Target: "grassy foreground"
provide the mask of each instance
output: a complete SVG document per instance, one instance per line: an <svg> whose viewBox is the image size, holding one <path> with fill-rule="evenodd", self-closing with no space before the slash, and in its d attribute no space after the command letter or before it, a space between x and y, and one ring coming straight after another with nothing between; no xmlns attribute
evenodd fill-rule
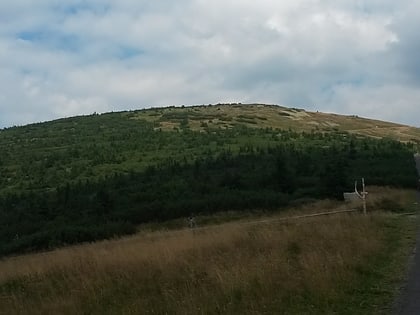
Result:
<svg viewBox="0 0 420 315"><path fill-rule="evenodd" d="M312 218L286 222L273 220L262 224L246 224L242 221L232 222L193 231L187 230L144 232L132 237L72 247L50 252L14 257L0 261L0 314L337 314L367 314L388 312L402 275L409 251L414 242L416 222L412 217L377 210L368 216L349 214ZM389 190L383 193L389 197L373 198L370 208L405 207L413 195ZM323 211L326 203L313 205L309 212ZM390 206L390 197L395 204Z"/></svg>

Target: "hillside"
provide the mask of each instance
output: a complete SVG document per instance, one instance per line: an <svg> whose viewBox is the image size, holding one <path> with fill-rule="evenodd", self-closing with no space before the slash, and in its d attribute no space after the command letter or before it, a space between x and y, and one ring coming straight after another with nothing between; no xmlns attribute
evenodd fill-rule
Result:
<svg viewBox="0 0 420 315"><path fill-rule="evenodd" d="M420 138L418 129L405 126L353 117L308 112L276 106L260 105L216 105L210 106L154 109L67 118L44 123L5 129L0 132L0 175L0 255L59 246L135 232L138 224L186 217L192 213L210 214L228 210L278 210L292 203L301 203L314 198L340 198L344 190L351 189L355 178L365 177L369 185L388 185L398 187L415 187L417 179L413 154Z"/></svg>
<svg viewBox="0 0 420 315"><path fill-rule="evenodd" d="M193 160L213 150L230 149L234 150L243 145L276 145L276 141L260 135L240 134L240 128L284 130L299 132L347 133L377 138L387 138L405 142L420 143L420 129L391 123L350 116L309 112L302 110L270 105L222 105L186 107L171 107L67 118L48 122L0 130L0 145L2 152L0 159L0 192L53 188L64 181L74 181L100 177L109 174L142 170L150 165L165 162L168 157L175 160L186 159ZM200 132L199 137L193 132Z"/></svg>
<svg viewBox="0 0 420 315"><path fill-rule="evenodd" d="M157 127L167 130L179 129L186 125L193 130L205 131L209 128L230 128L240 125L257 128L270 128L291 129L295 131L321 131L325 132L340 131L379 138L387 137L399 141L405 141L420 142L420 129L413 127L382 121L352 116L306 111L302 109L290 108L274 105L252 104L221 104L211 106L173 107L140 111L127 114L131 119L143 119L154 123Z"/></svg>

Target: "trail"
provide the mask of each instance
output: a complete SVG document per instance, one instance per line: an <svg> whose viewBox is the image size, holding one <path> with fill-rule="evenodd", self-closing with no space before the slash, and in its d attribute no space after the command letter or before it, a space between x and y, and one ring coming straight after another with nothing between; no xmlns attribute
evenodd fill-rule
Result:
<svg viewBox="0 0 420 315"><path fill-rule="evenodd" d="M395 314L402 315L411 315L420 314L420 229L418 230L416 241L416 247L414 250L414 258L412 262L408 276L408 280L406 285L403 290L396 308ZM420 155L416 153L415 157L417 170L420 178ZM417 194L417 200L418 208L420 205L420 192L418 189Z"/></svg>

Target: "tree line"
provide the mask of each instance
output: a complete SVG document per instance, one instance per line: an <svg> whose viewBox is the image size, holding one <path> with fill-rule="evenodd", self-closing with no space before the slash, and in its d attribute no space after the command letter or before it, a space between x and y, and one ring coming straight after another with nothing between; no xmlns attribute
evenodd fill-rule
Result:
<svg viewBox="0 0 420 315"><path fill-rule="evenodd" d="M207 151L191 158L166 156L140 170L132 169L126 172L108 172L102 176L65 181L60 185L46 189L21 190L4 193L0 196L0 255L42 249L134 233L138 224L149 222L159 222L188 216L192 213L208 214L228 210L250 210L254 209L275 210L283 208L293 202L302 202L309 198L342 198L342 191L351 190L355 179L365 177L368 185L386 185L411 188L416 186L417 178L412 146L387 139L379 140L353 136L346 134L297 133L290 131L267 130L261 133L264 137L275 141L236 141L241 138L252 139L245 134L262 132L243 128L232 140L237 142L233 145ZM189 137L201 137L198 133Z"/></svg>

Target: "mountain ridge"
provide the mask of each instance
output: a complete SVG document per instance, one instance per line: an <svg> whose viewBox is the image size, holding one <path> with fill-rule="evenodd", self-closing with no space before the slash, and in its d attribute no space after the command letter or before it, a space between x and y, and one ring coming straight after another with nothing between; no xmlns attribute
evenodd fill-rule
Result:
<svg viewBox="0 0 420 315"><path fill-rule="evenodd" d="M390 138L398 141L420 143L420 128L412 126L354 115L343 115L334 113L316 112L298 108L291 108L279 105L254 103L250 104L234 103L227 104L157 107L127 111L111 112L62 118L54 120L0 129L0 133L12 129L29 128L35 126L48 126L49 124L99 115L112 115L122 117L126 116L134 120L143 120L153 123L157 129L168 131L187 127L194 131L204 131L208 128L231 128L237 125L243 125L247 127L288 129L307 132L316 131L322 132L341 131L377 138Z"/></svg>

